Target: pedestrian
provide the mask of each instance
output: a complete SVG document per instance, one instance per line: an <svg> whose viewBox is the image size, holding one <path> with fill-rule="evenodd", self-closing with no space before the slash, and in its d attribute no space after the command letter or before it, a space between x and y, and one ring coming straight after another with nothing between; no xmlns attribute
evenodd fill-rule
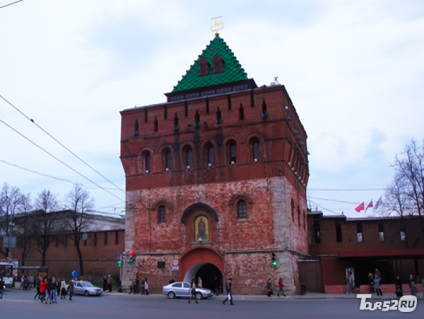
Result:
<svg viewBox="0 0 424 319"><path fill-rule="evenodd" d="M347 289L346 293L349 294L353 292L354 286L354 282L352 274L353 273L349 271L348 276L346 279L346 283Z"/></svg>
<svg viewBox="0 0 424 319"><path fill-rule="evenodd" d="M402 281L401 280L399 276L396 276L395 285L395 293L398 298L398 299L402 297L403 295Z"/></svg>
<svg viewBox="0 0 424 319"><path fill-rule="evenodd" d="M3 297L5 282L3 280L3 278L0 278L0 299L3 299Z"/></svg>
<svg viewBox="0 0 424 319"><path fill-rule="evenodd" d="M46 297L47 287L48 285L47 280L46 278L42 278L40 282L40 289L39 287L40 293L40 300L42 304L44 302L47 303Z"/></svg>
<svg viewBox="0 0 424 319"><path fill-rule="evenodd" d="M141 278L141 293L142 295L146 294L146 292L144 278Z"/></svg>
<svg viewBox="0 0 424 319"><path fill-rule="evenodd" d="M202 288L202 283L203 285L202 280L202 279L199 275L198 280L198 282L197 287Z"/></svg>
<svg viewBox="0 0 424 319"><path fill-rule="evenodd" d="M283 296L286 296L284 289L284 285L283 280L280 276L278 283L278 291L277 296L280 296L281 293Z"/></svg>
<svg viewBox="0 0 424 319"><path fill-rule="evenodd" d="M374 278L374 287L377 294L377 296L383 296L381 289L381 278L377 275L375 275Z"/></svg>
<svg viewBox="0 0 424 319"><path fill-rule="evenodd" d="M267 296L270 297L271 297L272 294L273 296L273 292L271 280L269 277L266 284Z"/></svg>
<svg viewBox="0 0 424 319"><path fill-rule="evenodd" d="M66 288L66 284L65 280L62 280L60 286L60 291L59 293L60 299L66 299L67 290Z"/></svg>
<svg viewBox="0 0 424 319"><path fill-rule="evenodd" d="M412 281L411 282L411 295L415 296L416 298L417 296L417 288L414 280Z"/></svg>
<svg viewBox="0 0 424 319"><path fill-rule="evenodd" d="M411 273L409 276L409 280L408 284L410 289L411 295L412 293L412 284L414 281L414 277Z"/></svg>
<svg viewBox="0 0 424 319"><path fill-rule="evenodd" d="M196 298L196 284L195 279L194 277L191 281L190 288L190 297L188 301L189 305L192 298L193 300L194 298L196 305L198 302Z"/></svg>
<svg viewBox="0 0 424 319"><path fill-rule="evenodd" d="M36 297L40 298L41 297L40 290L40 284L41 280L39 276L36 280L36 285L35 283L36 289L36 294L34 295L34 299L38 298Z"/></svg>
<svg viewBox="0 0 424 319"><path fill-rule="evenodd" d="M74 294L74 281L75 280L71 279L69 284L68 286L69 300L72 301L72 298Z"/></svg>
<svg viewBox="0 0 424 319"><path fill-rule="evenodd" d="M144 281L144 286L145 294L148 295L149 295L149 286L147 276Z"/></svg>
<svg viewBox="0 0 424 319"><path fill-rule="evenodd" d="M49 281L48 285L49 297L49 304L56 303L57 303L57 294L56 285L56 281L55 277L52 277Z"/></svg>
<svg viewBox="0 0 424 319"><path fill-rule="evenodd" d="M368 276L369 285L369 289L371 294L375 292L374 287L374 277L372 273L369 273Z"/></svg>
<svg viewBox="0 0 424 319"><path fill-rule="evenodd" d="M107 281L107 285L109 292L112 292L112 278L110 274L108 274Z"/></svg>
<svg viewBox="0 0 424 319"><path fill-rule="evenodd" d="M103 291L106 291L107 289L108 284L107 277L105 274L103 277Z"/></svg>
<svg viewBox="0 0 424 319"><path fill-rule="evenodd" d="M232 290L232 278L229 278L226 284L226 289L227 297L223 302L224 306L229 299L231 305L234 305L233 301Z"/></svg>

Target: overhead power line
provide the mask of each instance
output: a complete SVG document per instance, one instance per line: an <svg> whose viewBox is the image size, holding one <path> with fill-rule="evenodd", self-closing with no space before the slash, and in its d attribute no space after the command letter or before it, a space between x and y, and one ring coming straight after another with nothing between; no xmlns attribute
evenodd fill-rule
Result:
<svg viewBox="0 0 424 319"><path fill-rule="evenodd" d="M93 184L97 186L114 197L122 201L124 201L123 200L111 192L101 186L75 169L67 164L51 153L24 135L1 119L0 118L0 122L28 141L35 146L56 160L76 173Z"/></svg>
<svg viewBox="0 0 424 319"><path fill-rule="evenodd" d="M24 0L18 0L4 5L0 5L0 9L3 8L16 4L23 1Z"/></svg>
<svg viewBox="0 0 424 319"><path fill-rule="evenodd" d="M89 164L76 154L57 139L43 128L39 125L33 119L29 117L13 104L0 94L0 98L1 98L8 104L37 127L38 128L70 153L75 157L100 176L116 188L125 194L125 191L123 190L118 186L102 174Z"/></svg>

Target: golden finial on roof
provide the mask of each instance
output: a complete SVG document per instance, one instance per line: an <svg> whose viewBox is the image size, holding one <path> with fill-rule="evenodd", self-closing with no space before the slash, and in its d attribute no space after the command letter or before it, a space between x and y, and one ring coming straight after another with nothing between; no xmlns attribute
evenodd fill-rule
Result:
<svg viewBox="0 0 424 319"><path fill-rule="evenodd" d="M210 19L214 22L213 23L211 26L211 31L216 33L214 34L217 35L219 34L219 30L222 30L224 27L224 25L222 21L222 16L218 16Z"/></svg>

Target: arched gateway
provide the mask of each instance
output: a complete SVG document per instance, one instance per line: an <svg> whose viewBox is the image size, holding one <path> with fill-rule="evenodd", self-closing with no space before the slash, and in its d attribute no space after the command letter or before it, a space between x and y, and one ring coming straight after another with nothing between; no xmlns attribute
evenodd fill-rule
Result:
<svg viewBox="0 0 424 319"><path fill-rule="evenodd" d="M214 250L207 247L198 247L187 252L181 259L181 273L182 278L179 279L189 282L194 278L199 282L199 276L202 282L202 287L208 288L216 292L220 291L222 286L224 261L222 257L216 252Z"/></svg>

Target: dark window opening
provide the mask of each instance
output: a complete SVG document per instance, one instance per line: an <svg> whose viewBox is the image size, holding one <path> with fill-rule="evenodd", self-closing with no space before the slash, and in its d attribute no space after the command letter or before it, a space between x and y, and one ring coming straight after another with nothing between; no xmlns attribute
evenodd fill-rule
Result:
<svg viewBox="0 0 424 319"><path fill-rule="evenodd" d="M252 145L252 150L253 160L254 162L258 162L259 160L259 141L257 140L253 140Z"/></svg>
<svg viewBox="0 0 424 319"><path fill-rule="evenodd" d="M340 222L336 222L336 242L342 242L342 224Z"/></svg>
<svg viewBox="0 0 424 319"><path fill-rule="evenodd" d="M168 117L168 113L167 106L165 103L164 108L164 119L166 120Z"/></svg>
<svg viewBox="0 0 424 319"><path fill-rule="evenodd" d="M235 164L237 159L236 156L236 146L235 142L230 142L229 145L230 162L230 164Z"/></svg>
<svg viewBox="0 0 424 319"><path fill-rule="evenodd" d="M158 223L165 223L166 221L166 207L162 205L160 207L159 205L158 212Z"/></svg>
<svg viewBox="0 0 424 319"><path fill-rule="evenodd" d="M171 167L172 158L171 153L169 150L166 150L165 153L165 169L166 171L170 171Z"/></svg>
<svg viewBox="0 0 424 319"><path fill-rule="evenodd" d="M117 231L115 231L115 245L118 245L119 243L119 232Z"/></svg>
<svg viewBox="0 0 424 319"><path fill-rule="evenodd" d="M199 62L199 74L200 76L204 76L208 75L209 71L209 62L205 59L207 58L201 57L200 61Z"/></svg>
<svg viewBox="0 0 424 319"><path fill-rule="evenodd" d="M135 120L133 134L133 136L138 136L139 134L139 127L138 120Z"/></svg>
<svg viewBox="0 0 424 319"><path fill-rule="evenodd" d="M104 245L108 245L108 233L106 232L104 232Z"/></svg>
<svg viewBox="0 0 424 319"><path fill-rule="evenodd" d="M189 147L187 147L185 153L185 162L187 169L190 169L192 166L192 149Z"/></svg>
<svg viewBox="0 0 424 319"><path fill-rule="evenodd" d="M209 144L207 147L207 158L208 166L210 167L214 165L214 150L213 146Z"/></svg>
<svg viewBox="0 0 424 319"><path fill-rule="evenodd" d="M267 106L264 100L262 106L262 111L261 115L263 119L266 119L268 115L267 110Z"/></svg>
<svg viewBox="0 0 424 319"><path fill-rule="evenodd" d="M244 109L242 104L240 104L239 111L239 118L240 120L244 120Z"/></svg>
<svg viewBox="0 0 424 319"><path fill-rule="evenodd" d="M247 208L246 201L242 200L239 200L237 204L237 216L239 219L248 217L247 216Z"/></svg>
<svg viewBox="0 0 424 319"><path fill-rule="evenodd" d="M147 108L144 108L144 122L147 123L148 121L148 113Z"/></svg>
<svg viewBox="0 0 424 319"><path fill-rule="evenodd" d="M145 172L146 174L150 173L151 169L151 157L150 152L145 152L144 155L144 166Z"/></svg>
<svg viewBox="0 0 424 319"><path fill-rule="evenodd" d="M216 116L216 120L217 124L221 124L222 122L222 117L221 112L219 106L217 109Z"/></svg>
<svg viewBox="0 0 424 319"><path fill-rule="evenodd" d="M384 241L385 237L384 239L385 235L384 237L384 224L380 223L379 225L378 223L379 240L380 241Z"/></svg>
<svg viewBox="0 0 424 319"><path fill-rule="evenodd" d="M232 106L231 97L230 95L227 96L228 106L228 110L231 110Z"/></svg>
<svg viewBox="0 0 424 319"><path fill-rule="evenodd" d="M362 224L363 223L359 222L357 224L357 242L359 243L363 242L364 238L363 237L363 233Z"/></svg>
<svg viewBox="0 0 424 319"><path fill-rule="evenodd" d="M179 129L179 122L177 114L175 114L173 124L173 130L176 131Z"/></svg>
<svg viewBox="0 0 424 319"><path fill-rule="evenodd" d="M156 132L158 131L158 121L156 115L155 117L154 123L154 127L153 131Z"/></svg>
<svg viewBox="0 0 424 319"><path fill-rule="evenodd" d="M315 219L317 220L314 220L314 239L315 243L321 243L320 232L320 224L319 220Z"/></svg>
<svg viewBox="0 0 424 319"><path fill-rule="evenodd" d="M195 128L199 128L200 122L200 116L198 110L196 110L195 117L195 122L194 124Z"/></svg>
<svg viewBox="0 0 424 319"><path fill-rule="evenodd" d="M223 68L224 62L220 55L217 54L213 59L214 69L214 73L221 73L223 72Z"/></svg>

